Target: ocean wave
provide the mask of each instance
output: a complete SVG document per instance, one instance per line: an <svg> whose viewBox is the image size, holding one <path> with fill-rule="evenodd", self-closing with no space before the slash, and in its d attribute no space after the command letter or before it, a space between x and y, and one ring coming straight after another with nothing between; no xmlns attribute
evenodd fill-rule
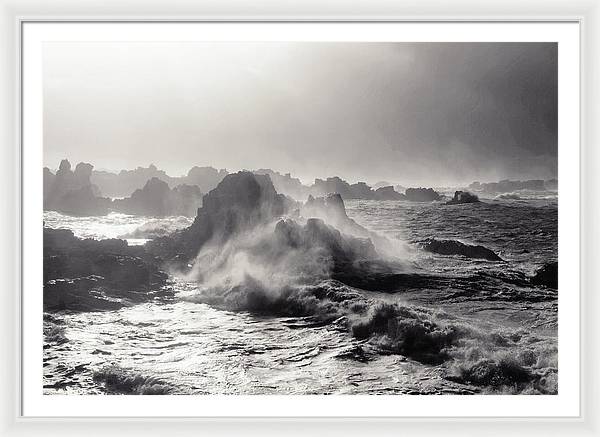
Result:
<svg viewBox="0 0 600 437"><path fill-rule="evenodd" d="M146 395L168 395L175 391L175 387L164 380L160 378L149 376L130 370L125 369L115 365L111 365L98 370L93 373L93 380L97 383L103 384L108 394Z"/></svg>

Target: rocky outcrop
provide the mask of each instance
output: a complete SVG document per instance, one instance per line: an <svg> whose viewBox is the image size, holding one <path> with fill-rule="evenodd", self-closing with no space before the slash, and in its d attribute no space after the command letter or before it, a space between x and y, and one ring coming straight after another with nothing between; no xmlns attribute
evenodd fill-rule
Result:
<svg viewBox="0 0 600 437"><path fill-rule="evenodd" d="M91 181L98 186L104 195L114 198L118 198L130 196L135 190L140 189L152 178L156 178L161 180L170 184L172 178L166 174L163 170L159 170L155 165L152 164L148 167L138 167L133 170L121 170L118 174L105 171L93 171L91 177Z"/></svg>
<svg viewBox="0 0 600 437"><path fill-rule="evenodd" d="M399 193L394 190L393 186L386 186L375 189L375 200L406 200L406 195Z"/></svg>
<svg viewBox="0 0 600 437"><path fill-rule="evenodd" d="M428 239L421 243L422 248L426 251L442 255L459 255L467 258L480 259L484 259L490 261L504 261L498 255L491 250L481 245L468 245L455 240L444 240Z"/></svg>
<svg viewBox="0 0 600 437"><path fill-rule="evenodd" d="M145 252L144 248L139 246L130 247L125 240L112 239L99 241L90 239L77 239L70 230L44 228L44 262L43 266L44 294L44 311L70 310L75 311L87 311L110 310L160 297L170 296L173 292L164 288L168 276L158 268L154 259Z"/></svg>
<svg viewBox="0 0 600 437"><path fill-rule="evenodd" d="M276 191L297 200L305 199L309 195L310 189L308 186L302 184L300 180L292 177L290 173L283 174L269 169L260 169L253 172L262 175L268 175L270 178Z"/></svg>
<svg viewBox="0 0 600 437"><path fill-rule="evenodd" d="M282 220L277 223L274 233L277 240L277 247L296 250L301 249L307 250L321 249L321 253L324 258L321 262L332 265L334 267L361 260L379 258L372 241L367 238L358 238L341 234L339 230L326 224L323 220L315 218L309 218L304 226L298 224L292 220Z"/></svg>
<svg viewBox="0 0 600 437"><path fill-rule="evenodd" d="M188 228L169 237L159 238L148 244L148 249L168 259L176 257L181 260L189 259L197 254L200 248L209 240L216 244L225 242L232 236L272 222L278 218L297 208L296 202L276 192L268 175L259 175L246 171L227 175L217 187L204 196L202 205L192 225Z"/></svg>
<svg viewBox="0 0 600 437"><path fill-rule="evenodd" d="M555 289L558 289L558 260L547 264L538 269L535 273L530 282L534 285L544 286Z"/></svg>
<svg viewBox="0 0 600 437"><path fill-rule="evenodd" d="M460 204L471 203L476 203L480 202L477 196L469 192L465 191L455 191L454 197L450 201L446 202L446 205Z"/></svg>
<svg viewBox="0 0 600 437"><path fill-rule="evenodd" d="M309 196L306 203L302 205L299 211L301 217L306 219L315 218L319 218L334 227L347 234L363 237L369 237L368 230L359 225L353 220L347 216L344 202L340 194L335 193L322 197L313 198L313 196Z"/></svg>
<svg viewBox="0 0 600 437"><path fill-rule="evenodd" d="M436 191L431 188L420 188L407 188L405 192L406 200L417 202L430 202L440 200L441 196Z"/></svg>
<svg viewBox="0 0 600 437"><path fill-rule="evenodd" d="M522 181L502 180L498 182L485 183L475 182L469 185L470 190L479 191L490 193L505 193L523 190L541 191L546 190L544 180L532 180Z"/></svg>
<svg viewBox="0 0 600 437"><path fill-rule="evenodd" d="M106 215L109 211L110 199L101 197L99 189L90 182L90 176L93 168L92 164L80 163L76 166L75 171L71 171L71 166L68 160L62 160L58 170L54 175L48 168L44 168L44 209L58 211L65 214L86 216L91 215Z"/></svg>
<svg viewBox="0 0 600 437"><path fill-rule="evenodd" d="M115 199L112 205L112 209L123 213L135 215L158 216L172 216L177 215L194 216L202 203L202 194L197 186L181 185L171 190L167 183L157 178L151 178L142 189L135 190L131 197L120 199Z"/></svg>
<svg viewBox="0 0 600 437"><path fill-rule="evenodd" d="M218 170L212 167L203 167L193 166L188 172L187 176L177 179L173 178L173 183L176 183L188 185L195 185L199 187L200 191L206 193L215 188L223 179L228 174L227 170L223 169Z"/></svg>

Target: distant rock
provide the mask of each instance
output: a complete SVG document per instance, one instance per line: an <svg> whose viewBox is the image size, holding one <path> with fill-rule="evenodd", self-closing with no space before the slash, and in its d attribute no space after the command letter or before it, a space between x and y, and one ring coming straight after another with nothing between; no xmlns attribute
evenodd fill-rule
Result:
<svg viewBox="0 0 600 437"><path fill-rule="evenodd" d="M375 200L406 200L406 195L399 193L394 190L393 186L383 186L375 190Z"/></svg>
<svg viewBox="0 0 600 437"><path fill-rule="evenodd" d="M558 289L558 263L556 260L555 262L551 262L543 266L536 271L534 275L531 279L531 283L534 285L539 285L544 286L555 289Z"/></svg>
<svg viewBox="0 0 600 437"><path fill-rule="evenodd" d="M454 198L449 201L445 203L448 205L458 204L471 203L476 203L480 202L479 198L475 195L469 192L465 191L455 191Z"/></svg>
<svg viewBox="0 0 600 437"><path fill-rule="evenodd" d="M114 198L126 197L131 195L136 189L140 189L152 178L157 178L169 184L172 178L166 174L163 170L159 170L155 165L151 164L148 168L138 167L133 170L121 170L118 174L105 171L93 171L91 177L91 181L96 184L104 195Z"/></svg>
<svg viewBox="0 0 600 437"><path fill-rule="evenodd" d="M424 250L441 255L458 255L475 259L483 259L491 261L504 261L500 257L491 250L481 245L468 245L455 240L443 240L429 239L421 243Z"/></svg>
<svg viewBox="0 0 600 437"><path fill-rule="evenodd" d="M172 296L172 291L164 289L168 276L158 268L153 257L149 256L141 246L129 247L125 241L113 239L100 241L89 239L84 240L76 238L70 230L45 228L43 244L44 250L43 270L44 290L44 311L70 310L75 311L90 311L111 310L163 296Z"/></svg>
<svg viewBox="0 0 600 437"><path fill-rule="evenodd" d="M441 195L431 188L423 188L407 188L405 192L406 199L410 201L419 202L426 202L437 201L441 199Z"/></svg>
<svg viewBox="0 0 600 437"><path fill-rule="evenodd" d="M58 211L65 214L79 216L104 215L109 213L110 199L101 197L100 190L90 182L90 177L93 168L92 164L80 163L76 166L75 171L72 171L69 161L65 159L61 161L58 171L54 175L48 168L44 168L44 209L49 210Z"/></svg>
<svg viewBox="0 0 600 437"><path fill-rule="evenodd" d="M188 171L187 176L178 179L176 178L171 178L171 184L176 184L195 185L199 187L200 191L206 193L215 188L223 179L228 174L227 170L223 169L218 170L212 167L202 167L194 166Z"/></svg>
<svg viewBox="0 0 600 437"><path fill-rule="evenodd" d="M283 174L269 169L261 169L253 171L255 174L268 175L270 178L276 191L297 200L305 199L309 195L310 187L303 185L300 179L292 177L290 173Z"/></svg>
<svg viewBox="0 0 600 437"><path fill-rule="evenodd" d="M543 180L511 181L513 180L502 180L498 182L485 183L475 182L469 185L470 190L479 191L490 193L505 193L523 190L542 191L546 189Z"/></svg>
<svg viewBox="0 0 600 437"><path fill-rule="evenodd" d="M551 191L557 191L558 189L558 180L556 179L549 179L551 180L546 180L544 183L545 189Z"/></svg>
<svg viewBox="0 0 600 437"><path fill-rule="evenodd" d="M194 216L202 203L202 194L197 186L181 185L171 190L167 183L157 178L153 177L145 184L143 188L134 191L130 198L118 199L114 199L112 206L113 210L132 215L163 216L183 215L188 216Z"/></svg>

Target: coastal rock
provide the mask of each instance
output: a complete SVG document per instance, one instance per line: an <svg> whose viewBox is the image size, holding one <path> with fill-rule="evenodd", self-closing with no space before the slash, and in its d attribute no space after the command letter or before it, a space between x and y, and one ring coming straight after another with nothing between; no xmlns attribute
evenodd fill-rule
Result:
<svg viewBox="0 0 600 437"><path fill-rule="evenodd" d="M375 200L406 200L406 195L399 193L395 191L393 186L386 186L375 189Z"/></svg>
<svg viewBox="0 0 600 437"><path fill-rule="evenodd" d="M114 200L112 206L113 210L128 214L136 215L159 216L173 216L177 215L194 216L198 208L202 203L202 194L197 186L185 185L178 186L171 190L167 183L157 178L151 178L142 189L137 190L128 198Z"/></svg>
<svg viewBox="0 0 600 437"><path fill-rule="evenodd" d="M541 191L546 190L544 180L530 180L522 181L502 180L498 182L482 183L476 181L469 185L470 190L481 191L489 193L506 193L521 190Z"/></svg>
<svg viewBox="0 0 600 437"><path fill-rule="evenodd" d="M274 232L280 246L296 249L300 248L307 249L321 248L323 256L327 257L327 261L335 266L347 263L351 263L361 259L377 259L378 255L371 241L367 238L358 238L342 234L335 228L326 224L323 220L316 218L309 218L304 226L298 224L292 220L281 220L277 224Z"/></svg>
<svg viewBox="0 0 600 437"><path fill-rule="evenodd" d="M558 289L558 261L554 261L556 262L551 262L543 266L536 271L534 275L531 279L531 283L534 285L539 285L544 286L555 289Z"/></svg>
<svg viewBox="0 0 600 437"><path fill-rule="evenodd" d="M419 202L430 202L440 200L441 196L436 191L431 188L424 188L421 187L417 188L407 188L405 192L406 199L410 201Z"/></svg>
<svg viewBox="0 0 600 437"><path fill-rule="evenodd" d="M129 247L126 241L116 239L102 240L82 239L76 238L70 230L44 228L44 308L48 311L66 310L85 311L113 309L126 305L147 300L170 293L164 289L168 276L158 268L155 259L146 253L143 247Z"/></svg>
<svg viewBox="0 0 600 437"><path fill-rule="evenodd" d="M480 202L479 198L475 195L469 192L465 191L455 191L454 198L447 202L446 201L446 205L460 204L469 203L476 203Z"/></svg>
<svg viewBox="0 0 600 437"><path fill-rule="evenodd" d="M71 171L71 165L67 159L61 161L59 168L54 176L48 168L44 168L44 209L57 211L65 214L77 216L100 215L106 215L109 211L110 199L101 197L99 189L89 181L93 166L86 163L80 163L76 166L75 171Z"/></svg>
<svg viewBox="0 0 600 437"><path fill-rule="evenodd" d="M475 259L483 259L491 261L504 261L498 255L491 250L481 245L468 245L455 240L443 240L429 239L421 243L424 250L441 255L458 255Z"/></svg>
<svg viewBox="0 0 600 437"><path fill-rule="evenodd" d="M198 209L197 216L191 226L168 237L158 238L147 245L150 250L168 259L178 256L179 259L189 259L197 254L200 248L210 240L216 244L225 242L232 236L259 226L267 224L286 214L297 206L296 202L285 196L276 192L268 175L260 175L245 171L229 174L219 183L217 187L204 196L202 207Z"/></svg>
<svg viewBox="0 0 600 437"><path fill-rule="evenodd" d="M344 202L340 194L335 193L322 197L317 197L309 196L306 203L300 207L300 215L306 219L313 218L319 218L332 226L347 234L363 237L370 236L368 230L359 225L353 220L347 216Z"/></svg>

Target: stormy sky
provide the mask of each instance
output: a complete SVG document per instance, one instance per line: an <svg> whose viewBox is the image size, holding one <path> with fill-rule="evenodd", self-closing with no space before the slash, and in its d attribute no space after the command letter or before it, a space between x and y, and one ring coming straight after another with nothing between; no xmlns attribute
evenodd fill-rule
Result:
<svg viewBox="0 0 600 437"><path fill-rule="evenodd" d="M504 179L553 178L557 173L557 46L553 43L119 43L85 43L47 43L44 48L44 165L54 169L62 158L93 163L96 168L117 170L155 164L174 176L184 174L192 165L207 165L230 170L267 168L290 173L309 183L317 177L338 175L352 182L361 180L373 183L383 180L406 185L447 185Z"/></svg>

